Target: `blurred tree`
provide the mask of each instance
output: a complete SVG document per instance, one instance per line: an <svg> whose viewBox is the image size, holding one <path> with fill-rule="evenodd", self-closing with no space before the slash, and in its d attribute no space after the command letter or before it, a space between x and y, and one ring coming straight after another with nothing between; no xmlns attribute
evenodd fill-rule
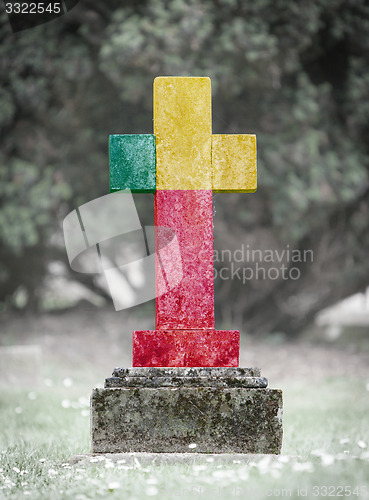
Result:
<svg viewBox="0 0 369 500"><path fill-rule="evenodd" d="M216 281L216 306L218 326L243 326L248 332L277 331L293 333L306 326L318 310L366 286L369 281L368 247L369 91L369 8L364 0L311 0L301 3L286 0L249 2L238 0L195 0L107 1L102 5L86 0L61 19L13 36L2 16L0 119L2 139L0 236L1 240L0 301L10 296L22 284L35 299L49 260L64 258L51 237L61 219L70 208L108 192L107 137L109 133L151 133L152 81L156 75L207 75L212 78L214 133L256 133L258 137L259 167L259 189L256 195L216 195L215 249L260 249L276 251L313 250L314 261L281 263L299 270L300 279L255 279L242 280L242 269L250 267L255 274L256 262L241 261L232 263L240 268L241 278ZM216 261L216 267L230 269L231 263L225 259ZM259 262L259 266L280 268L281 262Z"/></svg>

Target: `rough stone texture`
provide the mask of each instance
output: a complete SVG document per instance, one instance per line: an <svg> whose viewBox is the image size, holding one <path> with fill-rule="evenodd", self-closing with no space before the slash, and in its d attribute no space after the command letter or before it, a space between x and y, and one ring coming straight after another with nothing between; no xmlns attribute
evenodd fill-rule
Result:
<svg viewBox="0 0 369 500"><path fill-rule="evenodd" d="M183 276L179 285L168 293L160 295L163 286L157 274L156 328L166 330L214 328L214 296L213 273L213 222L212 191L199 190L195 191L173 190L171 191L157 191L155 195L155 226L160 227L168 227L175 230L181 254ZM165 237L163 232L158 232L156 238L156 248L164 248L167 242L161 240ZM160 257L163 261L161 266L165 269L170 269L171 255L165 256L160 251Z"/></svg>
<svg viewBox="0 0 369 500"><path fill-rule="evenodd" d="M159 77L154 80L154 133L156 137L157 177L157 189L211 190L212 186L211 157L211 135L212 131L211 116L211 83L208 77Z"/></svg>
<svg viewBox="0 0 369 500"><path fill-rule="evenodd" d="M160 368L156 367L152 368L114 368L113 375L105 380L105 387L185 387L238 387L261 388L267 387L268 383L266 377L260 377L260 368L204 368L200 367L190 368L185 367L181 368Z"/></svg>
<svg viewBox="0 0 369 500"><path fill-rule="evenodd" d="M156 188L156 161L155 136L151 134L139 134L133 135L127 134L125 135L109 135L109 142L110 189L111 192L126 189L139 193L150 192L154 193Z"/></svg>
<svg viewBox="0 0 369 500"><path fill-rule="evenodd" d="M151 331L133 331L133 367L233 367L237 367L239 363L239 331L207 330L159 330Z"/></svg>
<svg viewBox="0 0 369 500"><path fill-rule="evenodd" d="M219 192L255 192L257 188L257 167L256 144L256 136L249 134L234 134L230 135L212 135L212 158L213 180L213 190Z"/></svg>
<svg viewBox="0 0 369 500"><path fill-rule="evenodd" d="M238 388L190 387L171 388L167 387L155 388L139 388L112 388L94 389L91 398L91 416L92 452L97 453L142 452L189 453L191 443L197 444L193 451L200 453L279 453L282 445L282 394L281 390Z"/></svg>
<svg viewBox="0 0 369 500"><path fill-rule="evenodd" d="M261 372L260 368L238 367L136 367L122 368L118 367L113 370L112 377L119 377L131 376L138 377L166 377L170 376L175 377L237 377L261 377Z"/></svg>
<svg viewBox="0 0 369 500"><path fill-rule="evenodd" d="M120 387L181 387L185 386L202 387L235 387L258 388L266 388L268 384L266 377L191 377L135 377L127 376L125 377L110 377L105 380L105 388Z"/></svg>

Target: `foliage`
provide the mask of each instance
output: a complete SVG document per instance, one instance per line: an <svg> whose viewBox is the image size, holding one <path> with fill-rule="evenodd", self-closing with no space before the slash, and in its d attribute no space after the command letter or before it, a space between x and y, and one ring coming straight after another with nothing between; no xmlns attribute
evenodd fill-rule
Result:
<svg viewBox="0 0 369 500"><path fill-rule="evenodd" d="M6 269L10 260L15 260L19 275L23 273L27 250L39 244L46 250L39 255L44 261L54 257L50 235L68 209L107 192L107 137L109 133L151 133L152 81L156 75L207 75L212 77L214 133L257 133L259 156L259 192L255 195L217 195L216 202L215 242L219 247L238 248L243 242L258 248L272 247L312 248L315 253L314 265L303 269L304 279L297 282L250 282L247 291L239 281L217 283L219 319L226 320L226 311L249 330L282 330L294 332L308 321L319 308L360 289L368 283L369 269L364 258L368 250L369 86L368 44L369 8L364 0L314 0L298 3L285 0L249 2L238 0L167 0L107 2L101 7L88 0L57 21L14 35L10 33L3 14L0 35L1 85L0 100L2 204L2 265ZM16 188L14 171L27 167L34 178L34 195ZM1 300L14 293L14 278L3 272L0 276ZM31 293L36 291L47 268L41 265L38 278L28 285ZM301 306L292 312L288 305L291 296L297 296ZM16 220L16 227L9 228L9 220ZM51 190L51 179L56 179L56 187ZM269 315L260 314L268 308Z"/></svg>

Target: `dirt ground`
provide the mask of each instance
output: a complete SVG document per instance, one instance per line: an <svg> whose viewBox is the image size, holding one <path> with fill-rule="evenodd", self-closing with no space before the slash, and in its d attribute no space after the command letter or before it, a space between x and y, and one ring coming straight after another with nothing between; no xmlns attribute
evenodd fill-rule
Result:
<svg viewBox="0 0 369 500"><path fill-rule="evenodd" d="M153 320L137 319L137 313L124 311L116 312L110 307L98 308L86 304L62 313L52 313L34 316L3 314L0 320L0 346L21 345L39 345L42 353L42 376L61 380L66 377L103 383L105 377L109 377L115 366L128 367L132 365L132 330L153 329ZM315 383L328 377L362 378L365 384L369 384L369 338L364 349L355 342L335 343L321 342L319 338L305 335L294 341L286 341L277 336L263 338L241 335L240 366L260 367L264 376L268 378L270 387L276 387L280 383L303 379Z"/></svg>

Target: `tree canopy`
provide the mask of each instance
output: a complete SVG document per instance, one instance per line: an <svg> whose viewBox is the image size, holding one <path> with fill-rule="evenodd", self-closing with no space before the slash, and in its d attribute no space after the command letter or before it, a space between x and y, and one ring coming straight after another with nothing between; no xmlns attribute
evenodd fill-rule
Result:
<svg viewBox="0 0 369 500"><path fill-rule="evenodd" d="M0 301L8 304L20 285L28 291L28 307L37 308L39 292L51 261L67 261L60 240L60 222L69 210L108 192L107 135L114 133L152 133L152 82L157 75L208 76L212 79L214 133L256 133L258 138L258 167L259 187L256 194L219 194L215 196L215 249L270 250L284 256L278 263L261 260L231 262L239 269L249 268L247 279L216 279L216 317L219 325L243 327L247 332L281 331L293 334L308 324L318 310L368 285L369 216L369 8L365 0L309 0L305 2L262 0L247 2L240 0L194 0L108 1L101 3L85 0L62 18L12 35L5 13L0 16L0 134ZM256 279L256 266L281 267L299 269L299 279L283 279L282 275ZM288 259L287 250L312 251L313 261ZM228 257L215 262L217 270L231 265ZM150 211L151 201L145 199L141 203Z"/></svg>

